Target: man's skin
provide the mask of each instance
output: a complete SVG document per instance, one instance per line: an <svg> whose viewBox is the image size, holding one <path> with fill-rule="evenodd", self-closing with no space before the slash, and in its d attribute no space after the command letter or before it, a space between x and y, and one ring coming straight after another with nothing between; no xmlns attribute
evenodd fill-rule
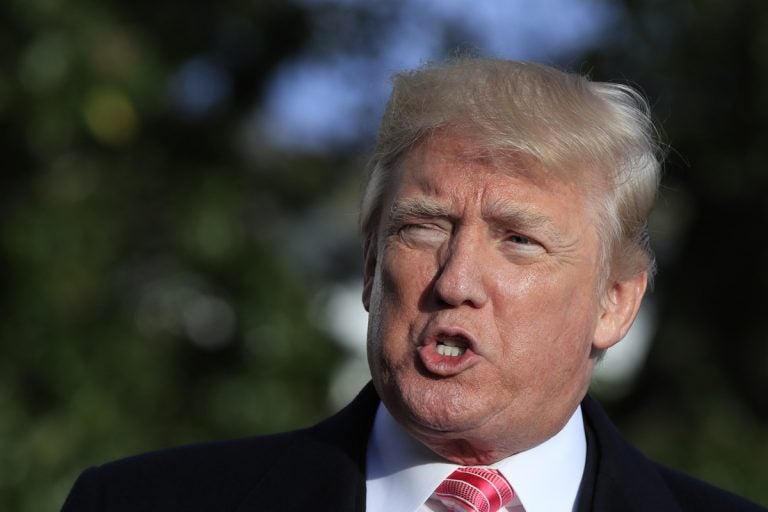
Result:
<svg viewBox="0 0 768 512"><path fill-rule="evenodd" d="M385 201L376 237L366 241L364 303L370 313L368 337L370 366L377 391L393 415L410 433L445 459L464 465L489 464L544 442L563 427L587 392L598 351L608 349L625 335L635 317L646 287L646 272L618 280L601 268L599 218L587 199L593 196L572 180L564 180L545 169L519 168L521 159L502 155L478 155L470 138L448 131L439 131L410 150L402 160Z"/></svg>

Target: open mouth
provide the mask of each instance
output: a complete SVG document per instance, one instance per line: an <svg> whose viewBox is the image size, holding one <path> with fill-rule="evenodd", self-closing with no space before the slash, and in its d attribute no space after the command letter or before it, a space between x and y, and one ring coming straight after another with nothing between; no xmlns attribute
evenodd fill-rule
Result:
<svg viewBox="0 0 768 512"><path fill-rule="evenodd" d="M440 337L436 343L436 351L440 356L455 357L459 357L465 353L469 344L467 340L459 336L449 336L447 337Z"/></svg>
<svg viewBox="0 0 768 512"><path fill-rule="evenodd" d="M478 363L483 358L476 353L476 344L471 334L461 328L453 326L444 327L438 326L426 330L418 349L419 357L425 371L433 375L441 377L449 377L457 375Z"/></svg>

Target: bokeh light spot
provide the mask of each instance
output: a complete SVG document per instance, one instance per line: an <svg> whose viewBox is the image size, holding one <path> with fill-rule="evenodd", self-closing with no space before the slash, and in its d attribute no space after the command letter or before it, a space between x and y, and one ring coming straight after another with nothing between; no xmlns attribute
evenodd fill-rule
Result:
<svg viewBox="0 0 768 512"><path fill-rule="evenodd" d="M123 146L133 141L138 131L138 117L133 105L126 95L116 90L104 88L93 91L87 98L84 107L84 115L87 126L91 134L101 143L111 146Z"/></svg>

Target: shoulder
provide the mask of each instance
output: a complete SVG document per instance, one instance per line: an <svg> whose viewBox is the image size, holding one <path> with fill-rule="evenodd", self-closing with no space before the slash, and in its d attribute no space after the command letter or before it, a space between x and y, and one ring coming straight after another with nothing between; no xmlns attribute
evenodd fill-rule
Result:
<svg viewBox="0 0 768 512"><path fill-rule="evenodd" d="M64 511L108 510L112 511L145 510L151 502L153 508L172 510L226 510L234 507L263 479L266 472L284 454L290 451L292 446L306 442L305 430L276 435L177 447L125 458L86 470L77 481L64 506Z"/></svg>
<svg viewBox="0 0 768 512"><path fill-rule="evenodd" d="M743 498L685 474L652 461L625 440L594 399L588 397L582 402L588 443L588 473L593 475L594 503L599 505L588 510L625 510L640 511L651 510L669 512L768 512L768 510Z"/></svg>
<svg viewBox="0 0 768 512"><path fill-rule="evenodd" d="M201 510L232 511L251 506L266 510L312 510L311 496L357 503L364 494L365 450L378 399L370 384L343 410L312 427L279 434L172 448L126 458L86 470L75 484L63 508L63 512L121 512L181 510L191 512ZM305 493L295 493L295 481L302 481Z"/></svg>
<svg viewBox="0 0 768 512"><path fill-rule="evenodd" d="M684 512L728 511L733 512L767 512L768 509L734 494L692 477L684 473L661 465L654 462L653 464L675 497Z"/></svg>

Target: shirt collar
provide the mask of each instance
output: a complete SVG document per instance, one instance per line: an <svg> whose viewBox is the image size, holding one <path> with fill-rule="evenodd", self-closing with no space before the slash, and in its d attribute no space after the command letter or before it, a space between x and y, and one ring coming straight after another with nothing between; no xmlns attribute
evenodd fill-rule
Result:
<svg viewBox="0 0 768 512"><path fill-rule="evenodd" d="M437 486L459 466L445 461L407 433L394 419L384 406L379 404L367 452L367 500L366 510L370 512L415 511L424 504ZM582 414L579 406L560 432L540 445L497 462L491 466L500 470L514 488L527 512L572 512L575 503L586 460L586 442Z"/></svg>

